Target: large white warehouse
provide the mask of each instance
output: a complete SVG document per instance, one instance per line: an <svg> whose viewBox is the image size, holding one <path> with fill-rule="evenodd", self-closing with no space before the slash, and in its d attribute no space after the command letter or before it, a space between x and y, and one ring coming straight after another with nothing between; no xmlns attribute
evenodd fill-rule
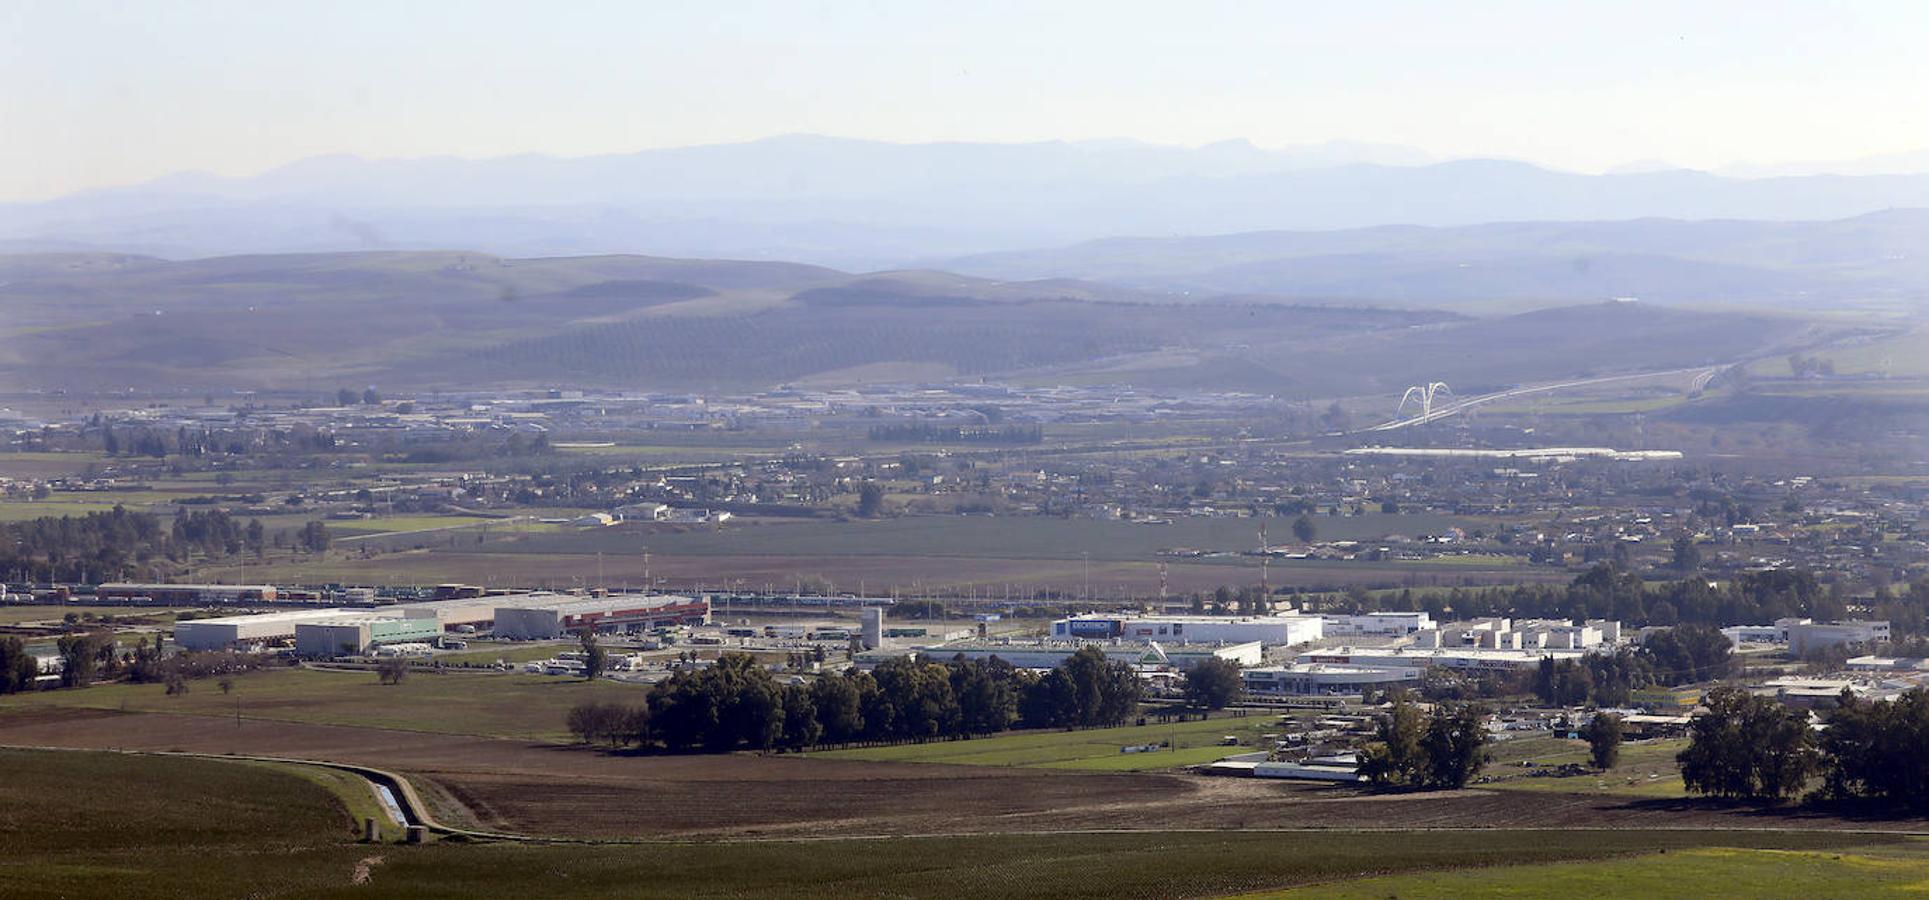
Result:
<svg viewBox="0 0 1929 900"><path fill-rule="evenodd" d="M297 624L340 618L358 614L356 610L336 609L290 610L250 615L239 615L177 622L174 631L174 640L181 648L189 650L211 650L228 649L275 642L295 638Z"/></svg>
<svg viewBox="0 0 1929 900"><path fill-rule="evenodd" d="M1418 683L1423 675L1422 668L1413 665L1381 667L1357 666L1322 663L1296 663L1292 665L1250 668L1243 670L1241 674L1246 690L1255 696L1272 696L1338 694L1357 694L1366 688L1378 688Z"/></svg>
<svg viewBox="0 0 1929 900"><path fill-rule="evenodd" d="M1257 642L1265 646L1289 646L1319 640L1323 635L1323 620L1319 616L1281 615L1227 617L1223 616L1165 615L1156 616L1082 615L1054 621L1050 636L1060 640L1105 640L1114 639L1200 643L1227 642L1234 643Z"/></svg>
<svg viewBox="0 0 1929 900"><path fill-rule="evenodd" d="M587 628L600 633L611 633L690 624L707 624L709 615L709 598L620 595L598 598L559 598L519 605L498 605L494 612L494 635L509 639L549 639L563 637Z"/></svg>
<svg viewBox="0 0 1929 900"><path fill-rule="evenodd" d="M1017 668L1047 669L1056 667L1084 647L1095 647L1103 652L1108 660L1132 665L1185 670L1207 659L1218 658L1244 666L1257 664L1262 660L1263 650L1258 642L1194 644L1118 640L1105 642L1050 640L969 640L915 648L918 655L935 662L948 662L961 657L966 661L986 661L995 657Z"/></svg>

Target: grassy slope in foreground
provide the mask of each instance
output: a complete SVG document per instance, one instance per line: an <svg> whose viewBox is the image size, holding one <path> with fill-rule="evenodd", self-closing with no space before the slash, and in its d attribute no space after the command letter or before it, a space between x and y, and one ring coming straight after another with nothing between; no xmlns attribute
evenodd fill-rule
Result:
<svg viewBox="0 0 1929 900"><path fill-rule="evenodd" d="M1906 842L1825 850L1744 849L1707 847L1609 860L1485 868L1450 872L1368 878L1257 895L1268 898L1329 898L1333 900L1359 900L1485 897L1536 898L1613 897L1800 897L1809 900L1858 900L1873 897L1921 896L1929 886L1929 843L1913 838Z"/></svg>
<svg viewBox="0 0 1929 900"><path fill-rule="evenodd" d="M1429 869L1551 863L1700 847L1819 849L1879 844L1869 836L1759 832L1624 832L1238 833L1077 834L625 846L440 845L365 847L349 842L347 817L335 798L315 783L268 767L222 761L79 752L0 751L0 809L0 892L11 898L70 897L390 896L467 898L480 896L825 897L983 896L1056 898L1205 896ZM358 862L378 857L364 886L350 883Z"/></svg>
<svg viewBox="0 0 1929 900"><path fill-rule="evenodd" d="M213 761L129 756L95 752L0 751L0 810L0 894L11 898L105 896L202 897L242 894L242 884L269 895L348 878L357 853L347 841L352 827L347 811L321 784L266 767Z"/></svg>

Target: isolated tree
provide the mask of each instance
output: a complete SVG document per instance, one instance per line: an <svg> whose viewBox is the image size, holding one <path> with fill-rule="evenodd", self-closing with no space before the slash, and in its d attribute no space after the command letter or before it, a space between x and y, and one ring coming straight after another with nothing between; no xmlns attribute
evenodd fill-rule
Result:
<svg viewBox="0 0 1929 900"><path fill-rule="evenodd" d="M1618 715L1598 711L1582 730L1582 736L1589 744L1591 761L1595 769L1608 770L1617 766L1620 746L1623 739L1623 723Z"/></svg>
<svg viewBox="0 0 1929 900"><path fill-rule="evenodd" d="M1243 695L1243 683L1239 666L1232 661L1215 658L1200 662L1187 671L1185 676L1184 697L1189 704L1213 710L1222 709L1238 700Z"/></svg>
<svg viewBox="0 0 1929 900"><path fill-rule="evenodd" d="M301 548L311 553L321 553L328 549L331 539L326 527L321 521L310 521L303 526L298 535L298 543Z"/></svg>
<svg viewBox="0 0 1929 900"><path fill-rule="evenodd" d="M62 662L61 683L63 687L85 687L93 683L100 675L103 659L117 661L114 651L115 645L111 632L95 631L82 634L65 635L57 640L56 647Z"/></svg>
<svg viewBox="0 0 1929 900"><path fill-rule="evenodd" d="M586 701L571 708L565 718L569 731L584 743L604 743L613 748L646 739L648 729L646 708L610 702Z"/></svg>
<svg viewBox="0 0 1929 900"><path fill-rule="evenodd" d="M1487 734L1481 723L1483 712L1477 706L1437 707L1431 716L1422 717L1417 706L1402 697L1381 717L1376 730L1376 738L1361 754L1360 773L1373 785L1381 787L1405 786L1414 788L1455 789L1466 786L1485 763Z"/></svg>
<svg viewBox="0 0 1929 900"><path fill-rule="evenodd" d="M1381 715L1376 726L1376 740L1368 745L1361 754L1360 773L1376 786L1418 785L1424 780L1425 760L1421 747L1421 741L1425 728L1419 708L1402 696L1396 699L1392 707Z"/></svg>
<svg viewBox="0 0 1929 900"><path fill-rule="evenodd" d="M1421 740L1421 747L1426 759L1425 785L1437 789L1457 789L1467 785L1485 764L1487 733L1481 723L1482 711L1473 705L1463 705L1452 709L1436 709Z"/></svg>
<svg viewBox="0 0 1929 900"><path fill-rule="evenodd" d="M1701 553L1692 536L1682 535L1675 538L1671 545L1671 566L1675 571L1685 574L1692 573L1700 569L1702 562Z"/></svg>
<svg viewBox="0 0 1929 900"><path fill-rule="evenodd" d="M608 652L598 641L593 628L585 627L580 634L581 649L584 656L584 675L587 680L594 680L605 672L608 664Z"/></svg>
<svg viewBox="0 0 1929 900"><path fill-rule="evenodd" d="M373 387L369 387L364 390L360 396L361 403L368 405L379 405L381 401L380 397Z"/></svg>
<svg viewBox="0 0 1929 900"><path fill-rule="evenodd" d="M1346 431L1351 425L1351 416L1336 399L1329 406L1321 416L1320 423L1329 431Z"/></svg>
<svg viewBox="0 0 1929 900"><path fill-rule="evenodd" d="M410 665L406 659L398 656L388 658L380 662L377 667L378 679L382 685L399 685L408 676Z"/></svg>
<svg viewBox="0 0 1929 900"><path fill-rule="evenodd" d="M250 519L245 531L245 543L251 553L258 558L264 555L266 545L265 528L259 519Z"/></svg>
<svg viewBox="0 0 1929 900"><path fill-rule="evenodd" d="M1311 543L1317 535L1317 529L1313 522L1303 514L1296 518L1291 527L1294 535L1302 543Z"/></svg>
<svg viewBox="0 0 1929 900"><path fill-rule="evenodd" d="M38 661L26 649L20 638L8 636L0 639L0 694L31 690L39 673Z"/></svg>
<svg viewBox="0 0 1929 900"><path fill-rule="evenodd" d="M874 518L881 515L885 493L883 487L875 482L866 482L860 487L857 511L859 516L867 518Z"/></svg>
<svg viewBox="0 0 1929 900"><path fill-rule="evenodd" d="M347 388L342 388L338 390L336 398L338 406L348 406L356 404L360 398L358 394Z"/></svg>

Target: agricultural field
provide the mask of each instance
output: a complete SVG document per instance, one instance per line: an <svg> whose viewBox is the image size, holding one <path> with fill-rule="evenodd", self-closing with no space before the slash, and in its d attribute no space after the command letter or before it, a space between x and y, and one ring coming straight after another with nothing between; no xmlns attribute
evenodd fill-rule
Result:
<svg viewBox="0 0 1929 900"><path fill-rule="evenodd" d="M46 605L25 605L8 604L0 606L0 625L15 625L28 622L61 621L69 613L84 617L112 616L117 620L140 619L163 623L172 623L185 608L168 607L101 606L78 604Z"/></svg>
<svg viewBox="0 0 1929 900"><path fill-rule="evenodd" d="M642 543L665 556L806 556L851 555L964 557L1079 560L1082 553L1098 561L1134 561L1156 558L1163 549L1182 548L1235 553L1253 549L1264 526L1275 543L1290 540L1292 519L1182 518L1164 526L1050 517L916 516L876 521L773 523L717 529L639 533L623 529L533 538L493 550L500 552L551 553L635 552ZM1368 514L1356 516L1314 518L1320 540L1364 540L1396 533L1412 536L1443 531L1450 527L1479 528L1479 520L1433 514Z"/></svg>
<svg viewBox="0 0 1929 900"><path fill-rule="evenodd" d="M975 595L988 600L1051 589L1066 597L1083 594L1088 582L1092 598L1142 597L1158 589L1158 561L1091 561L1089 583L1080 558L1058 559L852 554L773 556L670 555L659 552L653 539L635 537L629 550L602 554L497 552L498 529L490 528L491 545L484 550L437 534L442 545L357 556L349 543L323 557L278 557L263 565L197 568L207 577L233 581L422 585L457 582L504 588L641 587L645 582L644 548L652 553L648 576L656 587L673 590L794 590L799 581L839 591L889 592L894 588L963 598ZM1456 564L1444 560L1424 562L1287 561L1271 565L1271 583L1277 588L1331 591L1357 584L1379 586L1394 582L1418 588L1567 581L1573 575L1561 569ZM1257 584L1260 574L1256 560L1246 559L1169 563L1168 586L1173 592L1210 591L1218 587ZM473 542L473 530L451 532Z"/></svg>
<svg viewBox="0 0 1929 900"><path fill-rule="evenodd" d="M1269 746L1263 735L1279 731L1277 715L1257 715L1090 730L1027 732L964 740L816 752L809 756L825 758L983 766L1005 766L1122 772L1172 769L1212 762L1231 754L1249 752ZM1122 747L1166 744L1158 751L1125 753ZM1224 746L1223 737L1237 737L1237 746Z"/></svg>
<svg viewBox="0 0 1929 900"><path fill-rule="evenodd" d="M1499 831L1491 834L1428 834L1424 840L1401 834L1199 834L978 836L880 841L769 842L627 848L509 847L433 847L398 855L376 872L370 883L415 897L463 898L517 890L549 897L595 896L865 898L975 895L1018 898L1201 897L1354 877L1363 872L1456 870L1478 873L1505 860L1609 859L1643 845L1675 848L1730 844L1740 847L1832 847L1839 842L1790 836L1724 834L1649 836L1610 833L1544 834ZM649 865L649 879L636 879L638 865Z"/></svg>
<svg viewBox="0 0 1929 900"><path fill-rule="evenodd" d="M1168 561L1167 584L1173 591L1209 591L1220 586L1258 583L1258 560L1236 554L1257 544L1259 519L1186 519L1166 526L1045 517L917 516L878 521L754 520L712 528L630 526L590 529L522 523L337 541L337 550L323 556L277 557L266 564L207 568L212 576L303 583L319 582L429 584L451 581L506 587L639 586L645 582L645 550L652 557L648 575L659 586L688 590L703 588L794 589L799 581L856 591L916 590L987 596L1026 596L1041 590L1114 598L1158 589L1160 560ZM1567 580L1569 572L1524 566L1511 557L1475 556L1413 561L1274 560L1270 569L1272 585L1289 589L1338 590L1356 584L1438 587ZM1479 528L1483 520L1439 515L1373 515L1317 518L1321 538L1427 534L1453 526ZM1183 547L1216 552L1216 556L1164 557L1160 550ZM1274 518L1268 526L1273 541L1289 539L1291 522Z"/></svg>
<svg viewBox="0 0 1929 900"><path fill-rule="evenodd" d="M247 764L100 753L0 750L0 764L8 776L0 781L0 807L8 811L0 831L0 892L12 898L98 896L190 898L247 893L284 895L322 885L348 883L357 859L367 850L349 843L355 825L344 803L326 786L283 770Z"/></svg>
<svg viewBox="0 0 1929 900"><path fill-rule="evenodd" d="M223 694L212 681L199 681L187 695L168 696L161 684L107 684L82 689L11 695L0 699L0 720L10 711L61 707L202 716L277 721L542 740L568 740L564 717L569 707L590 698L639 702L645 689L637 685L533 675L472 672L435 673L418 669L398 685L380 685L374 671L330 671L307 669L272 669L235 676L232 694ZM556 647L545 647L545 655L553 655Z"/></svg>
<svg viewBox="0 0 1929 900"><path fill-rule="evenodd" d="M1476 789L1453 792L1379 795L1351 787L1158 772L1101 772L1005 765L958 765L835 758L824 754L677 755L603 751L565 743L260 719L232 723L210 716L45 707L0 710L0 744L42 747L113 748L292 757L376 765L406 774L450 823L519 834L607 839L690 839L799 838L1024 832L1202 830L1355 831L1361 829L1613 829L1633 832L1756 829L1783 824L1814 830L1925 830L1929 823L1918 819L1873 820L1808 814L1795 819L1766 818L1758 807L1681 799Z"/></svg>
<svg viewBox="0 0 1929 900"><path fill-rule="evenodd" d="M0 803L34 828L0 828L8 897L32 898L89 895L144 897L393 895L428 898L521 895L563 898L613 896L702 898L776 894L804 898L954 896L967 893L1007 897L1201 897L1312 885L1330 889L1362 874L1467 879L1526 870L1562 880L1570 870L1608 869L1662 850L1685 859L1840 858L1844 845L1887 863L1909 858L1913 845L1861 836L1753 832L1436 832L1421 841L1400 833L1189 833L985 835L877 840L748 841L594 846L455 843L368 846L351 842L352 820L340 794L285 767L200 759L48 751L0 751L10 778L0 786ZM94 789L104 782L125 787L110 794ZM1633 895L1610 889L1603 896Z"/></svg>
<svg viewBox="0 0 1929 900"><path fill-rule="evenodd" d="M1825 900L1920 896L1929 880L1929 843L1918 838L1867 845L1808 850L1722 847L1665 850L1602 861L1498 866L1340 881L1275 892L1246 895L1240 899L1277 898L1281 900L1381 900L1387 898L1455 900L1470 896L1531 898L1610 897L1798 897Z"/></svg>

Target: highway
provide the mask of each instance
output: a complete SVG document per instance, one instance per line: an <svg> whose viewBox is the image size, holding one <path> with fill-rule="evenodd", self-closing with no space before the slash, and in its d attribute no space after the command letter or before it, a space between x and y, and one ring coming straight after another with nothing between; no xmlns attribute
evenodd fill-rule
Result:
<svg viewBox="0 0 1929 900"><path fill-rule="evenodd" d="M1717 374L1730 364L1715 365L1536 384L1518 387L1465 399L1458 399L1417 416L1385 422L1355 433L1390 431L1426 423L1451 416L1476 406L1532 394L1621 382L1694 374L1693 389L1703 388Z"/></svg>

